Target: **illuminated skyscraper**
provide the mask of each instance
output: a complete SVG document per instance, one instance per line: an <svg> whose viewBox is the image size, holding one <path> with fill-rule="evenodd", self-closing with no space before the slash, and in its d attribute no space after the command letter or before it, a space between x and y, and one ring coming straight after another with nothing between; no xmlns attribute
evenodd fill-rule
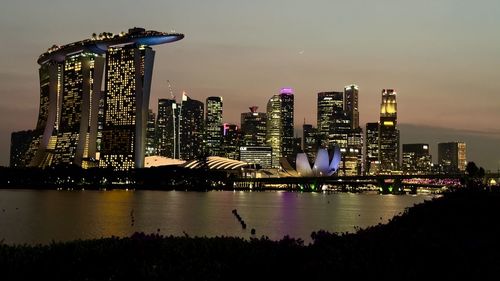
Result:
<svg viewBox="0 0 500 281"><path fill-rule="evenodd" d="M116 35L106 32L81 41L62 46L53 46L39 57L40 71L40 111L34 138L26 154L31 166L44 167L53 164L75 164L84 168L93 166L110 167L117 169L126 169L143 166L146 134L146 122L148 115L149 91L150 87L154 53L148 46L173 42L184 38L183 34L147 31L142 28L131 28L129 32ZM105 93L101 93L104 64L106 62L105 85Z"/></svg>
<svg viewBox="0 0 500 281"><path fill-rule="evenodd" d="M279 168L280 164L279 163L281 157L292 157L294 149L294 136L293 132L294 120L294 101L293 90L289 88L282 88L279 95L275 95L268 101L267 108L266 137L266 144L272 148L272 156L273 168Z"/></svg>
<svg viewBox="0 0 500 281"><path fill-rule="evenodd" d="M241 121L242 141L243 145L248 146L266 146L266 123L267 117L266 113L257 112L258 106L253 106L249 108L251 112L241 113Z"/></svg>
<svg viewBox="0 0 500 281"><path fill-rule="evenodd" d="M363 133L360 127L353 129L349 131L347 138L347 144L345 148L341 148L342 157L339 169L339 175L344 175L348 176L361 175L362 169L363 159L363 155L362 151L363 147Z"/></svg>
<svg viewBox="0 0 500 281"><path fill-rule="evenodd" d="M449 142L447 143L438 143L438 162L442 167L443 171L447 173L465 172L467 164L466 150L466 146L465 142Z"/></svg>
<svg viewBox="0 0 500 281"><path fill-rule="evenodd" d="M241 132L236 124L232 124L225 123L221 126L222 136L221 153L223 157L231 159L238 160L239 156L239 149L241 142Z"/></svg>
<svg viewBox="0 0 500 281"><path fill-rule="evenodd" d="M365 174L370 175L377 174L380 168L379 153L379 122L374 122L372 123L366 123L365 138L365 163L364 168Z"/></svg>
<svg viewBox="0 0 500 281"><path fill-rule="evenodd" d="M96 160L97 128L97 120L98 116L101 86L105 60L103 56L93 53L87 52L83 52L67 56L64 62L62 85L62 97L59 127L57 133L57 140L55 148L53 164L74 164L85 168L99 165Z"/></svg>
<svg viewBox="0 0 500 281"><path fill-rule="evenodd" d="M50 165L55 147L56 137L56 133L59 125L61 101L62 68L61 60L55 60L51 59L43 60L41 56L38 62L40 65L39 73L40 83L40 102L38 118L36 127L33 133L33 137L25 157L25 161L29 166L40 167L44 167Z"/></svg>
<svg viewBox="0 0 500 281"><path fill-rule="evenodd" d="M402 144L402 168L403 172L410 174L426 174L431 172L432 164L432 160L431 155L429 151L429 144Z"/></svg>
<svg viewBox="0 0 500 281"><path fill-rule="evenodd" d="M103 133L100 167L111 167L118 170L124 170L143 167L146 147L146 134L150 88L153 68L154 52L150 47L131 45L122 47L110 48L107 53L106 60L106 88Z"/></svg>
<svg viewBox="0 0 500 281"><path fill-rule="evenodd" d="M156 141L156 116L154 112L150 109L149 108L148 115L147 125L146 138L146 149L145 156L151 156L156 155L156 146L157 148Z"/></svg>
<svg viewBox="0 0 500 281"><path fill-rule="evenodd" d="M179 133L180 159L187 160L191 160L204 155L203 144L204 104L201 102L190 98L183 92L181 107L180 110Z"/></svg>
<svg viewBox="0 0 500 281"><path fill-rule="evenodd" d="M180 105L173 99L158 99L158 112L156 126L156 134L157 154L165 157L177 159L180 157L179 146L179 119Z"/></svg>
<svg viewBox="0 0 500 281"><path fill-rule="evenodd" d="M322 136L323 140L322 146L331 147L334 143L339 141L343 142L343 141L341 136L334 136L334 134L340 134L340 132L334 133L333 128L343 128L342 132L351 128L349 120L343 109L344 103L342 92L320 92L317 96L317 127L318 133ZM345 137L345 142L347 141L347 137Z"/></svg>
<svg viewBox="0 0 500 281"><path fill-rule="evenodd" d="M221 125L222 127L223 109L223 101L222 97L213 96L206 99L206 105L205 128L205 143L207 151L210 156L221 156L222 154L221 148L222 136Z"/></svg>
<svg viewBox="0 0 500 281"><path fill-rule="evenodd" d="M359 118L358 97L359 89L357 85L352 84L344 87L344 109L347 115L350 120L351 128L355 129L359 128Z"/></svg>
<svg viewBox="0 0 500 281"><path fill-rule="evenodd" d="M318 133L323 139L321 146L331 149L335 146L339 147L342 156L338 171L338 175L356 175L361 172L362 162L362 131L359 127L358 92L358 87L355 85L345 86L344 92L319 92L317 98L317 119Z"/></svg>
<svg viewBox="0 0 500 281"><path fill-rule="evenodd" d="M282 143L281 133L282 135L281 124L281 104L279 95L275 95L268 101L267 108L266 136L266 144L272 148L272 168L279 168L279 160L282 156L282 151L281 147Z"/></svg>
<svg viewBox="0 0 500 281"><path fill-rule="evenodd" d="M397 114L396 91L389 89L382 89L382 98L380 114L379 133L379 155L380 167L382 172L390 172L399 170L399 154L400 150L399 139L399 131L397 128Z"/></svg>

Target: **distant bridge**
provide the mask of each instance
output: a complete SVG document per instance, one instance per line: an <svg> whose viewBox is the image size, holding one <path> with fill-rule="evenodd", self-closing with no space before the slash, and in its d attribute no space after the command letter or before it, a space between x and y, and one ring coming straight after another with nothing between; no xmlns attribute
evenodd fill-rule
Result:
<svg viewBox="0 0 500 281"><path fill-rule="evenodd" d="M256 188L277 185L281 185L286 186L291 189L298 186L314 186L318 187L324 185L357 187L369 185L379 186L383 189L393 190L394 189L401 190L405 187L409 187L415 189L421 187L438 188L455 185L465 178L466 174L449 174L405 175L376 175L354 176L341 176L319 177L289 177L257 178L242 178L234 179L235 186L244 187L252 186ZM413 182L410 180L423 180Z"/></svg>

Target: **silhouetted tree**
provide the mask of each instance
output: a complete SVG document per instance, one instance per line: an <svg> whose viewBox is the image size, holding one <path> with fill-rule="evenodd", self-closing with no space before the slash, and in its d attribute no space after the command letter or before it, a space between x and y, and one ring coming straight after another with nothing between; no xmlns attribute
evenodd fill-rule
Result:
<svg viewBox="0 0 500 281"><path fill-rule="evenodd" d="M473 162L468 162L466 168L466 184L467 188L474 189L480 189L484 188L483 179L485 175L485 171L483 167L479 167Z"/></svg>

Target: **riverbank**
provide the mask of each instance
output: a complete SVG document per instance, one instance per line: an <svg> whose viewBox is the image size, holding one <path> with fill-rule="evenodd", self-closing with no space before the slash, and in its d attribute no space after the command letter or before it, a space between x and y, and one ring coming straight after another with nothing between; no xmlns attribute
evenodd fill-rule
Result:
<svg viewBox="0 0 500 281"><path fill-rule="evenodd" d="M388 224L376 226L361 230L354 234L333 234L320 231L312 234L313 243L306 245L300 240L286 237L277 242L264 238L248 240L240 238L222 237L216 238L166 237L156 234L149 235L137 233L127 238L110 238L70 242L36 246L18 246L0 245L0 276L2 280L24 280L46 278L52 280L239 280L261 280L273 277L296 279L303 278L307 280L366 277L378 277L388 279L420 279L432 277L460 278L467 277L480 278L497 276L500 272L500 223L498 219L500 212L500 192L471 192L451 193L408 209L405 213L392 219Z"/></svg>

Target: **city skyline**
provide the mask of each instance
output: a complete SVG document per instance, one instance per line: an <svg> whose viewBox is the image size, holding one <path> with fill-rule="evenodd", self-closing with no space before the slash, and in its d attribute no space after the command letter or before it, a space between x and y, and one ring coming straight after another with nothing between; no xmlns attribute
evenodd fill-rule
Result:
<svg viewBox="0 0 500 281"><path fill-rule="evenodd" d="M500 6L497 2L483 2L481 6L453 1L405 4L386 1L364 7L358 4L316 2L306 3L291 2L282 8L270 3L235 3L223 1L214 4L202 3L192 6L193 2L163 4L154 2L150 7L140 7L148 13L133 20L125 17L108 16L116 22L108 21L104 12L115 6L107 3L99 4L101 9L91 9L96 18L102 13L103 21L87 22L87 16L61 13L51 24L65 27L53 29L46 18L51 9L40 3L34 1L30 4L7 3L0 13L1 29L3 53L0 62L0 91L3 98L0 149L0 165L8 165L10 132L34 128L39 104L39 86L36 58L53 44L67 44L103 31L118 32L126 27L143 26L148 29L165 30L175 29L186 34L186 39L169 48L158 48L149 107L155 110L158 98L170 98L166 80L170 80L178 101L181 91L185 89L191 98L204 101L208 96L223 96L225 104L224 122L239 124L240 114L253 105L265 108L267 100L281 88L289 86L295 89L295 128L301 127L303 118L310 124L316 124L314 101L318 92L342 90L344 86L352 83L359 86L360 127L378 120L379 94L382 88L394 88L398 93L398 122L401 132L401 143L430 143L433 159L437 159L437 142L464 141L468 144L468 159L495 171L500 163L500 155L493 150L500 145L500 133L498 128L500 96L496 95L500 86L494 69L500 67L500 59L495 55L499 46L499 37L492 36L499 20L495 18ZM356 11L360 24L342 13L349 10ZM127 8L118 7L126 16L139 7L129 4ZM87 12L85 5L73 4L61 8L75 7ZM323 16L328 12L333 13L329 19ZM295 34L300 34L304 37L296 40ZM262 21L254 21L257 15Z"/></svg>

